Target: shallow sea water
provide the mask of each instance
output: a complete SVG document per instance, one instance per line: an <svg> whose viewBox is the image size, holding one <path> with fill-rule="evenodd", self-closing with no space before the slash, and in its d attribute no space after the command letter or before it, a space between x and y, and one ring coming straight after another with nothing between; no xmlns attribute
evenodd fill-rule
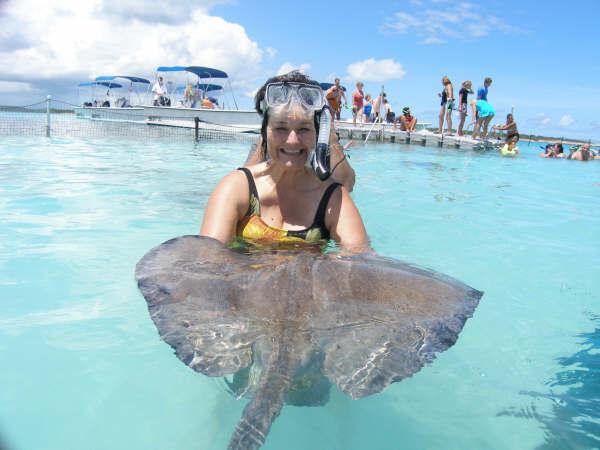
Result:
<svg viewBox="0 0 600 450"><path fill-rule="evenodd" d="M539 147L520 143L522 154L514 160L490 153L389 144L352 148L351 161L358 175L354 195L376 252L438 270L486 292L473 318L468 321L456 345L411 378L391 386L382 393L356 402L334 390L326 407L285 407L271 430L264 449L600 449L600 163L538 159ZM150 248L174 236L197 233L206 199L218 179L244 160L249 146L232 143L145 142L77 139L3 138L0 144L0 320L0 448L60 450L71 449L224 449L246 402L229 396L221 381L197 374L177 360L169 346L160 340L132 276L136 262Z"/></svg>

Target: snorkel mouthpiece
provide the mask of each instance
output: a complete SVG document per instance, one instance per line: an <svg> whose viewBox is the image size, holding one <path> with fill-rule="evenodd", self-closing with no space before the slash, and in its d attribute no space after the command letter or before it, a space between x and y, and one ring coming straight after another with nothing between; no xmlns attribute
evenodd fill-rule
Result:
<svg viewBox="0 0 600 450"><path fill-rule="evenodd" d="M330 150L329 143L332 118L331 112L328 106L324 106L320 112L319 134L318 135L316 147L310 155L310 164L317 177L322 181L323 181L329 178L331 174L330 168Z"/></svg>

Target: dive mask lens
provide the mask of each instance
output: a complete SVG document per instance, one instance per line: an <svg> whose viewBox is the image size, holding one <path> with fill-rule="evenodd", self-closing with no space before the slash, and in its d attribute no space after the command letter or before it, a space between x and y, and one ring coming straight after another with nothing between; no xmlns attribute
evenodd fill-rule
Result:
<svg viewBox="0 0 600 450"><path fill-rule="evenodd" d="M294 99L300 102L306 108L312 110L320 109L325 103L323 93L320 87L302 84L286 83L274 83L267 86L265 98L267 107L281 106L289 103Z"/></svg>
<svg viewBox="0 0 600 450"><path fill-rule="evenodd" d="M320 109L324 105L322 90L316 87L300 86L298 89L298 95L302 103L307 107L311 109Z"/></svg>
<svg viewBox="0 0 600 450"><path fill-rule="evenodd" d="M272 106L283 105L289 101L289 90L287 86L282 84L272 84L267 87L266 98L268 106Z"/></svg>

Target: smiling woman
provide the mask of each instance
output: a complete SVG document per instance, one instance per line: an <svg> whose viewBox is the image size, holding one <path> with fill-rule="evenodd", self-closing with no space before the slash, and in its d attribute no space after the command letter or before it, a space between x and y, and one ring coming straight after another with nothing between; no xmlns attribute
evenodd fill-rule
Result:
<svg viewBox="0 0 600 450"><path fill-rule="evenodd" d="M210 196L200 233L227 243L237 237L252 243L324 243L331 237L347 249L354 251L365 251L368 247L366 232L360 215L346 188L330 178L322 182L307 165L307 160L317 141L319 112L325 104L324 96L319 84L296 71L286 75L271 78L258 91L255 100L257 110L262 117L262 148L267 160L235 171L223 178ZM339 145L333 131L330 135L330 146Z"/></svg>

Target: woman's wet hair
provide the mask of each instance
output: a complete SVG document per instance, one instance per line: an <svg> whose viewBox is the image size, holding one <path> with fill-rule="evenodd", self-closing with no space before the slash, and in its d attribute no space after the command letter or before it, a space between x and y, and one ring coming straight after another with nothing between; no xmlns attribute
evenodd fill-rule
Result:
<svg viewBox="0 0 600 450"><path fill-rule="evenodd" d="M514 121L513 113L512 115L512 113L508 113L506 119L508 124L509 123Z"/></svg>
<svg viewBox="0 0 600 450"><path fill-rule="evenodd" d="M262 154L262 160L265 160L267 155L267 137L266 132L268 121L268 111L262 109L262 105L266 92L267 85L274 83L288 82L291 83L303 83L320 87L319 83L301 72L296 70L295 70L288 73L269 78L258 90L255 96L255 109L262 118L261 130L262 144L261 152ZM318 130L319 130L317 117L315 117L315 129L318 136Z"/></svg>

